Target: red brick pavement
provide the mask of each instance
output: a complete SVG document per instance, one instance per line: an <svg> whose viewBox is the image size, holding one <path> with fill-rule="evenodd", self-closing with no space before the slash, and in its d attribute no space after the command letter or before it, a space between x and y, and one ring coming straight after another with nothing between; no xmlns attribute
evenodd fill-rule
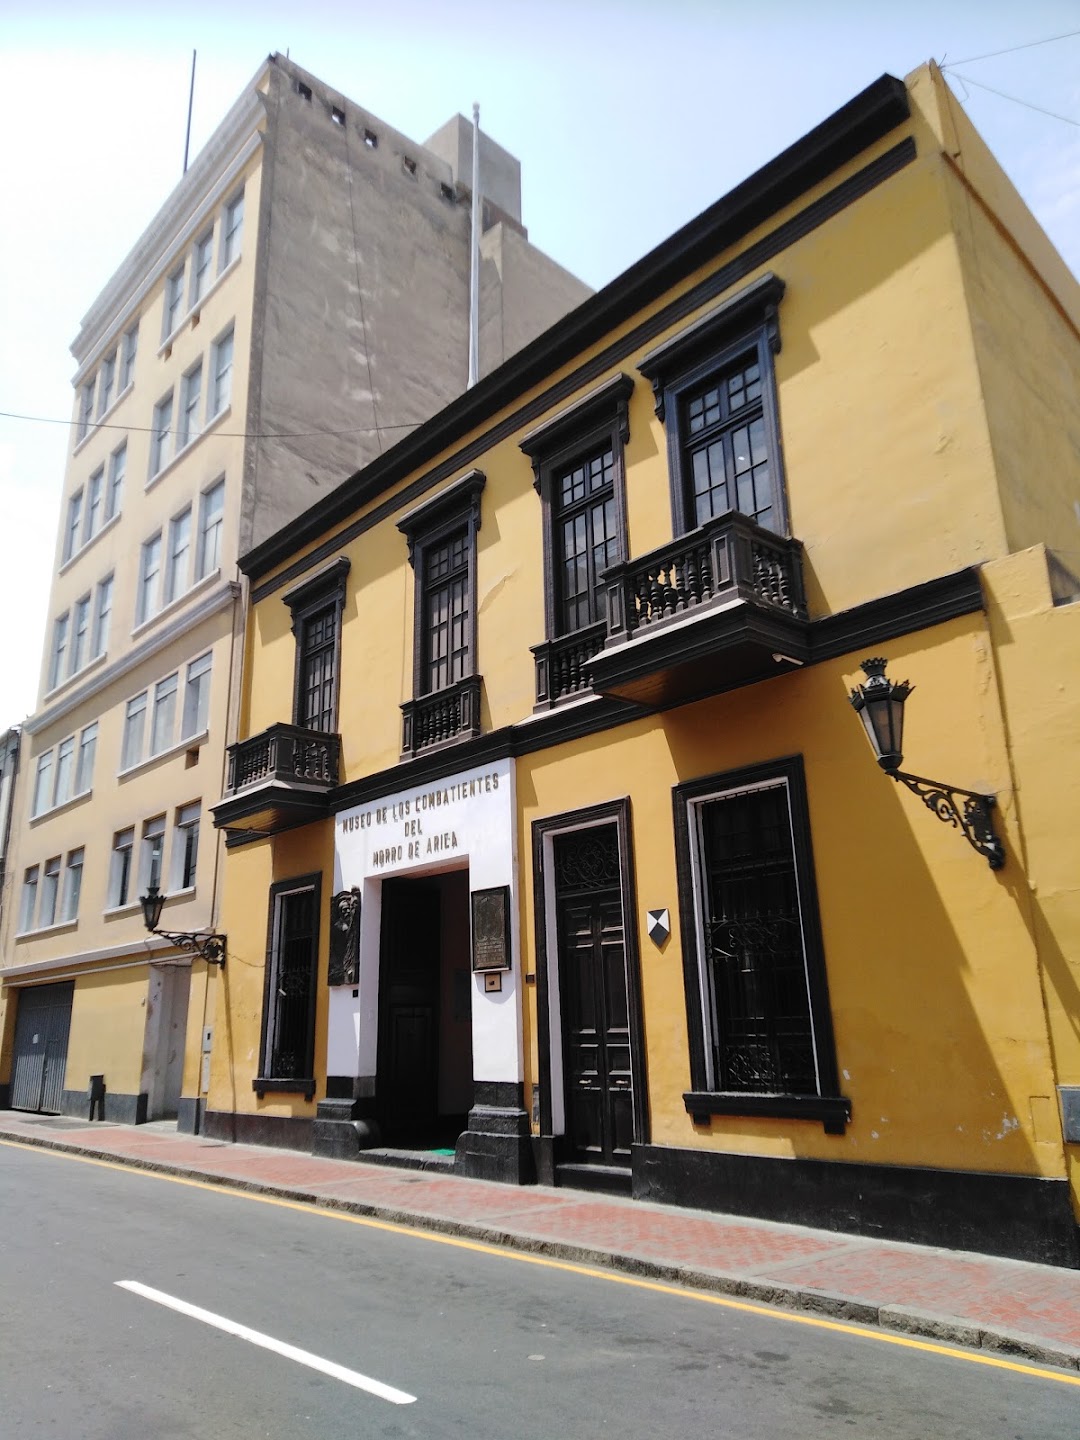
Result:
<svg viewBox="0 0 1080 1440"><path fill-rule="evenodd" d="M93 1153L138 1166L157 1167L216 1182L238 1183L439 1228L447 1228L576 1259L605 1260L662 1275L681 1270L703 1283L753 1295L777 1295L789 1304L845 1311L871 1319L894 1305L912 1312L901 1323L882 1313L881 1322L956 1339L962 1326L985 1345L1023 1350L1039 1358L1080 1369L1080 1271L877 1240L545 1187L514 1188L427 1171L410 1171L187 1136L163 1126L88 1125L1 1112L0 1138Z"/></svg>

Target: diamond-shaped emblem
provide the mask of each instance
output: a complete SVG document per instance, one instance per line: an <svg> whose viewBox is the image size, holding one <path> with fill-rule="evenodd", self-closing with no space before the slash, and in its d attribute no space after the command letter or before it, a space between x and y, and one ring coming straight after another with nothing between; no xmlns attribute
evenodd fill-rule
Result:
<svg viewBox="0 0 1080 1440"><path fill-rule="evenodd" d="M660 908L647 910L647 926L650 939L658 946L662 946L671 934L670 913L668 908Z"/></svg>

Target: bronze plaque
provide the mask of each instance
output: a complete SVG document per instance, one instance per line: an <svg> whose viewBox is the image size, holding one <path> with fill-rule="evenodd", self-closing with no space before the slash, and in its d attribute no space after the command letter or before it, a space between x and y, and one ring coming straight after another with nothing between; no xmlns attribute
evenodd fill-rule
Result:
<svg viewBox="0 0 1080 1440"><path fill-rule="evenodd" d="M474 972L509 970L511 957L510 914L510 886L502 886L471 892L472 918L472 967Z"/></svg>

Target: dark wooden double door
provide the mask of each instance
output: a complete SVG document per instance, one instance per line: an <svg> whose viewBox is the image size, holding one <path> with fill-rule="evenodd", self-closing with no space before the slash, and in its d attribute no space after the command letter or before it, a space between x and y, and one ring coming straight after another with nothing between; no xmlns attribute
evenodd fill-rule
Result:
<svg viewBox="0 0 1080 1440"><path fill-rule="evenodd" d="M566 1116L565 1158L571 1162L629 1167L634 1133L633 1069L627 955L617 829L614 823L554 837L554 861Z"/></svg>

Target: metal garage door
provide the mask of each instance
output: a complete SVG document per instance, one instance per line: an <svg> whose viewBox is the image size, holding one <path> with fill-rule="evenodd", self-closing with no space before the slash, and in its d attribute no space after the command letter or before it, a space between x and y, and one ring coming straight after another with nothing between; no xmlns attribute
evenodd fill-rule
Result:
<svg viewBox="0 0 1080 1440"><path fill-rule="evenodd" d="M12 1108L59 1113L64 1083L74 981L24 989L19 992L10 1101Z"/></svg>

